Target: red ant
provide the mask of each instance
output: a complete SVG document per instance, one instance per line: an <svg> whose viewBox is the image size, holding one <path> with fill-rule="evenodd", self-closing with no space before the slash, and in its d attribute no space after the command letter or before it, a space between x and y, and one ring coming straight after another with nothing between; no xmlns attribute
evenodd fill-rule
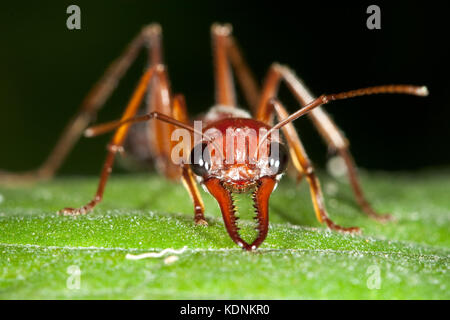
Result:
<svg viewBox="0 0 450 320"><path fill-rule="evenodd" d="M122 152L131 124L148 120L147 127L150 140L146 146L156 161L156 167L169 179L181 179L193 201L196 224L207 225L204 214L204 205L197 187L196 179L218 201L227 231L234 242L246 250L253 250L260 246L268 232L269 210L268 206L270 195L287 167L289 156L300 178L305 176L309 184L315 212L318 220L325 223L329 229L346 232L360 232L358 227L341 227L328 218L318 178L291 121L308 114L324 140L345 162L352 189L361 208L370 217L380 221L388 220L390 215L380 215L374 211L364 196L358 178L355 164L349 151L347 140L321 106L331 101L373 94L392 93L428 96L427 88L408 85L388 85L365 88L337 94L323 95L316 99L311 95L304 85L289 68L276 64L271 65L261 91L247 66L231 33L231 26L214 24L211 29L214 52L216 95L215 105L201 119L206 127L200 131L193 127L188 119L184 96L171 94L166 68L162 63L161 27L154 23L144 28L129 45L121 56L111 64L103 76L86 97L78 113L68 125L50 156L38 170L23 174L2 173L2 179L47 179L53 176L75 143L114 90L120 79L132 64L142 47L148 47L149 67L142 77L127 106L121 120L108 123L89 128L85 131L85 136L94 136L115 129L115 133L109 145L98 188L94 199L81 208L66 208L59 212L65 215L78 215L88 213L100 202L117 152ZM251 191L257 216L257 237L249 244L240 237L232 193ZM235 160L248 151L248 142L233 144L231 151L223 140L229 127L237 131L238 141L247 141L242 136L247 128L266 133L255 136L259 148L266 145L269 152L264 162L251 162L248 153L244 161L215 165L217 158L232 155ZM175 164L171 159L171 153L174 143L170 138L177 127L185 129L192 133L200 134L201 140L196 146L201 152L195 157L195 147L191 153L191 163ZM276 99L278 88L282 79L303 108L289 116L281 102ZM233 86L232 66L254 116L236 107L235 90ZM147 115L135 116L147 93ZM221 138L213 138L205 132L212 128L221 133ZM277 129L282 129L287 146L274 134ZM214 154L211 150L213 146L221 145ZM274 115L281 121L274 125ZM148 121L154 119L161 121Z"/></svg>

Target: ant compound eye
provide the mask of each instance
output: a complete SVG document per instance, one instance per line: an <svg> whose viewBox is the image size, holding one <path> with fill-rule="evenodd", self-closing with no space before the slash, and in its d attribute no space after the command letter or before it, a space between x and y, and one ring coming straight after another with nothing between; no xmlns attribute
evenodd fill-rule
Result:
<svg viewBox="0 0 450 320"><path fill-rule="evenodd" d="M287 167L289 158L288 156L288 152L285 147L281 144L276 142L271 142L270 146L269 163L270 170L276 175L281 173L285 171Z"/></svg>
<svg viewBox="0 0 450 320"><path fill-rule="evenodd" d="M190 165L192 170L196 175L201 176L205 176L208 174L211 167L211 160L209 150L207 143L204 143L197 145L192 149L190 157Z"/></svg>

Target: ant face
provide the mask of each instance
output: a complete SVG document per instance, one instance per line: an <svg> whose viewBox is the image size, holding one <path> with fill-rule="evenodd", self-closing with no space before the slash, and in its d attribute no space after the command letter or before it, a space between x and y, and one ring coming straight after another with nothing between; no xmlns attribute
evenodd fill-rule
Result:
<svg viewBox="0 0 450 320"><path fill-rule="evenodd" d="M252 153L248 145L241 146L231 152L232 157L229 156L230 150L224 153L218 151L212 143L202 142L193 148L190 158L192 171L198 176L200 181L203 182L212 178L219 179L230 191L237 192L244 192L250 189L263 177L270 177L279 180L287 167L288 161L288 153L285 147L280 142L271 142Z"/></svg>
<svg viewBox="0 0 450 320"><path fill-rule="evenodd" d="M200 183L212 178L217 178L234 190L238 192L255 183L262 177L280 177L286 168L288 160L288 152L279 139L279 135L275 134L262 141L270 127L263 123L252 119L240 118L227 118L211 123L205 130L213 140L199 142L192 150L190 158L191 170L199 177Z"/></svg>
<svg viewBox="0 0 450 320"><path fill-rule="evenodd" d="M280 141L271 138L266 140L260 145L259 140L267 130L254 135L250 134L252 127L262 127L263 125L254 120L245 120L239 119L234 121L233 134L228 131L211 141L198 143L191 152L191 168L207 191L213 195L219 203L227 230L233 240L239 245L247 249L254 249L264 240L268 229L268 202L270 195L287 167L288 161L288 152ZM235 208L232 193L251 192L256 213L258 236L250 245L240 237L236 223ZM220 128L227 120L214 124L215 129Z"/></svg>

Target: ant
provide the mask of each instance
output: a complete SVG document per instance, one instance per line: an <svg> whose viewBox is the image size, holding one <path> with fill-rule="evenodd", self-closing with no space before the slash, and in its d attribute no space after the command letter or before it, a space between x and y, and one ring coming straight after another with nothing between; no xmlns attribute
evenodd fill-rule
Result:
<svg viewBox="0 0 450 320"><path fill-rule="evenodd" d="M204 205L197 186L198 182L218 201L227 231L233 241L245 250L253 250L259 247L266 238L269 227L269 198L286 169L290 158L299 178L305 177L309 184L314 209L318 220L332 230L351 233L360 232L358 227L343 227L334 223L327 214L319 181L292 122L303 115L308 115L324 140L344 160L352 189L360 207L369 217L382 222L392 219L390 215L381 215L375 212L365 197L359 182L355 163L349 151L349 145L344 135L321 106L332 101L366 95L388 93L428 96L428 89L424 86L400 85L384 85L325 95L314 98L298 77L287 67L276 63L271 66L260 90L233 37L231 25L213 24L211 28L215 71L216 104L201 119L206 126L202 129L195 129L188 117L183 94L172 95L167 72L163 63L161 27L157 23L145 26L131 42L119 58L112 63L84 100L77 114L68 125L47 160L35 171L20 174L2 173L0 179L25 180L42 180L51 178L59 168L69 152L83 133L89 137L116 130L109 144L97 191L93 199L81 208L64 208L59 214L76 216L88 213L101 201L117 152L122 153L132 124L146 121L147 138L145 145L155 160L157 169L170 179L181 179L193 202L195 215L194 220L197 225L208 225L204 215ZM149 67L142 76L120 120L102 124L86 129L136 58L142 46L148 49ZM241 238L238 227L233 193L251 192L256 214L257 234L253 242L248 243ZM184 161L177 163L171 160L171 151L174 146L171 135L178 128L186 129L190 134L200 135L200 140L190 152L183 152ZM282 79L302 107L290 116L276 95ZM248 128L260 132L255 136L258 149L266 148L265 157L251 157L248 140L243 136ZM237 108L232 68L253 114ZM233 142L231 150L224 138L230 127L236 133L239 143ZM246 154L242 161L221 162L217 159L230 156L234 159L241 157ZM146 115L137 115L144 98L146 102ZM206 133L210 128L219 133L218 137ZM286 143L276 134L278 129L282 130ZM185 141L185 145L190 146L192 141ZM133 139L130 143L143 143ZM275 115L279 122L274 124Z"/></svg>

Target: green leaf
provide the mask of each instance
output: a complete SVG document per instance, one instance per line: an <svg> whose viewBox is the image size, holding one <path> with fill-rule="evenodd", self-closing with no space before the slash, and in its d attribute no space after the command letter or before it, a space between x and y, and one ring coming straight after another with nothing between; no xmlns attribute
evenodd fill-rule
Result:
<svg viewBox="0 0 450 320"><path fill-rule="evenodd" d="M375 173L363 175L363 185L376 210L392 213L397 221L381 224L369 219L357 208L347 181L326 176L321 178L330 217L343 226L360 226L363 230L363 236L345 235L329 231L316 221L306 182L297 185L285 177L270 199L271 226L267 239L256 252L244 252L233 243L226 232L216 202L210 195L203 194L209 227L194 226L192 204L182 185L173 183L153 175L113 176L107 187L103 202L90 214L76 218L57 216L55 212L67 206L81 206L91 199L96 189L97 178L62 178L28 187L0 187L0 298L45 299L90 298L207 299L261 299L301 298L312 299L449 299L449 266L450 174L448 170L407 174ZM184 248L184 252L175 255L179 260L168 262L164 257L135 260L126 259L126 255L160 251L167 248L178 249ZM244 233L251 233L251 214L246 214L249 204L241 198ZM78 290L73 284L75 278L80 280ZM78 278L72 271L78 268L81 273Z"/></svg>

